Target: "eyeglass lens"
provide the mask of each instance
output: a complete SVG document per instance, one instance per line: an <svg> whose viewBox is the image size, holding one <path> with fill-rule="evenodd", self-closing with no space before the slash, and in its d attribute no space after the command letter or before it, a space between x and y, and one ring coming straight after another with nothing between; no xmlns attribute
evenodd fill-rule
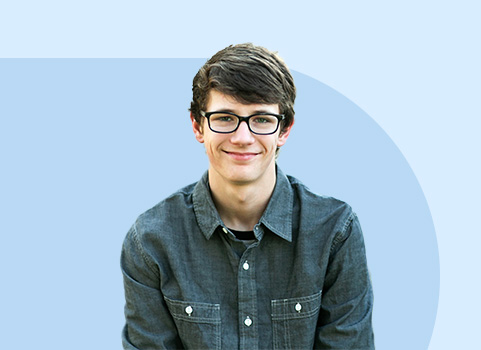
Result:
<svg viewBox="0 0 481 350"><path fill-rule="evenodd" d="M278 126L279 121L277 117L270 115L254 115L249 118L249 126L252 131L256 133L267 134L275 132ZM226 133L234 131L237 127L239 123L239 118L233 115L225 113L212 113L210 116L210 126L212 130Z"/></svg>

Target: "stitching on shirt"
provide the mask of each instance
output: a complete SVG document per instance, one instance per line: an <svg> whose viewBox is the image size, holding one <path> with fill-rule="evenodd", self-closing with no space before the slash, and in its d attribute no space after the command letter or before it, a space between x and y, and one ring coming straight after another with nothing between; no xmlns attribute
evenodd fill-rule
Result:
<svg viewBox="0 0 481 350"><path fill-rule="evenodd" d="M208 171L206 171L202 177L195 185L191 193L192 197L192 202L194 214L195 219L200 229L206 238L210 239L217 227L223 223L219 216L212 201L212 199L208 183ZM208 196L200 196L197 192L201 186L207 191ZM208 222L212 220L212 224Z"/></svg>
<svg viewBox="0 0 481 350"><path fill-rule="evenodd" d="M271 316L272 320L277 321L285 321L289 320L298 319L308 318L318 313L321 305L322 290L312 295L301 297L296 297L284 299L271 300L271 307L272 311ZM304 309L302 313L297 312L294 307L298 303L304 304Z"/></svg>
<svg viewBox="0 0 481 350"><path fill-rule="evenodd" d="M174 318L189 322L200 323L221 324L220 308L220 304L216 304L197 302L180 301L168 298L169 297L163 296L169 306L169 310ZM192 316L186 314L184 308L188 306L193 307L194 313Z"/></svg>
<svg viewBox="0 0 481 350"><path fill-rule="evenodd" d="M347 234L348 228L350 228L354 219L355 219L356 215L356 214L352 212L348 217L345 222L342 228L336 234L333 240L333 242L330 249L330 253L332 253L335 247L336 247L347 238Z"/></svg>
<svg viewBox="0 0 481 350"><path fill-rule="evenodd" d="M135 223L133 226L133 237L136 244L144 261L151 271L158 277L160 277L159 273L156 270L154 266L156 264L154 264L149 261L149 257L144 251L142 244L141 244L137 229Z"/></svg>

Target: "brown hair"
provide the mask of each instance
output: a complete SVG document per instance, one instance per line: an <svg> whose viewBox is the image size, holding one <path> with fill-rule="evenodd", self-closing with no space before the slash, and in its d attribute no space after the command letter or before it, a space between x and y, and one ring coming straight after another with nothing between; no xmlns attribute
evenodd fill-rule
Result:
<svg viewBox="0 0 481 350"><path fill-rule="evenodd" d="M218 52L203 65L193 79L193 98L189 109L197 122L201 123L201 116L200 112L205 110L210 89L214 89L224 94L234 97L237 101L247 104L255 103L278 104L280 113L285 115L281 130L292 125L294 118L294 103L296 95L296 90L292 76L284 62L276 53L250 43L231 45Z"/></svg>

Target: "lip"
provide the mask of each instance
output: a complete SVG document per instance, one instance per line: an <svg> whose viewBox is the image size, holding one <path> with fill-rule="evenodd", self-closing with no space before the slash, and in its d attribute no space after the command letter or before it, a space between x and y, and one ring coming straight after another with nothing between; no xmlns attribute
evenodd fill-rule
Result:
<svg viewBox="0 0 481 350"><path fill-rule="evenodd" d="M224 151L228 156L235 160L240 161L246 161L250 160L254 158L258 155L258 153L252 152L234 152Z"/></svg>

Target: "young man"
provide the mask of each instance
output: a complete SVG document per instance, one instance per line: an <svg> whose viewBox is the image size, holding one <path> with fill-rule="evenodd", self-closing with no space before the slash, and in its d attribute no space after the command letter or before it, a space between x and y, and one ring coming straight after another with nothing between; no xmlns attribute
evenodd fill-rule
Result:
<svg viewBox="0 0 481 350"><path fill-rule="evenodd" d="M277 55L261 47L244 44L229 47L217 53L200 69L193 82L193 99L190 110L194 134L197 140L204 144L210 166L199 182L183 188L140 216L128 233L123 245L121 263L124 279L126 303L125 309L126 323L122 336L124 349L374 349L371 320L373 297L366 261L362 232L357 217L348 205L336 199L314 194L295 178L285 175L276 165L276 154L288 138L294 119L295 86L289 70Z"/></svg>

